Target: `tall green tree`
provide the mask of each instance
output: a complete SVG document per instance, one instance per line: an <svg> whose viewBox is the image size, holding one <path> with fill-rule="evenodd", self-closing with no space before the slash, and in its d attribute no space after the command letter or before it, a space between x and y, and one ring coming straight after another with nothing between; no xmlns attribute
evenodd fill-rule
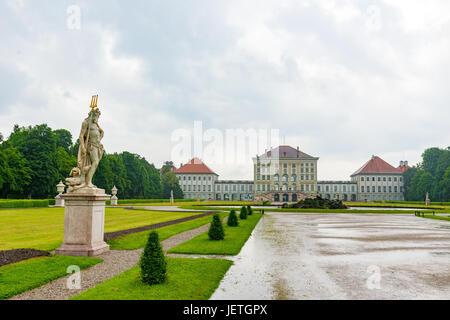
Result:
<svg viewBox="0 0 450 320"><path fill-rule="evenodd" d="M26 191L28 198L46 198L56 194L55 186L58 181L59 175L55 152L56 150L56 141L55 136L51 129L45 124L30 127L19 127L15 125L13 133L9 137L8 141L21 152L28 162L32 171L31 176L31 182Z"/></svg>
<svg viewBox="0 0 450 320"><path fill-rule="evenodd" d="M0 198L8 198L9 194L24 195L31 181L31 174L32 172L28 165L28 163L24 156L14 147L8 147L4 148L0 148Z"/></svg>

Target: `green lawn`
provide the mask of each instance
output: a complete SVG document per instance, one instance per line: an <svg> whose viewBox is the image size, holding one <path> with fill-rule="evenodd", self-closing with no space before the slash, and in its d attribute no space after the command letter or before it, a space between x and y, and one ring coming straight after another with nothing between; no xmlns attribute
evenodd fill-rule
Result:
<svg viewBox="0 0 450 320"><path fill-rule="evenodd" d="M124 236L108 241L111 249L122 250L132 250L144 247L146 243L148 238L148 234L154 230L149 230ZM160 241L162 241L172 236L180 233L186 231L200 227L206 224L211 222L212 216L207 216L201 218L157 229L154 229L158 232ZM225 212L220 214L222 220L224 218L229 214Z"/></svg>
<svg viewBox="0 0 450 320"><path fill-rule="evenodd" d="M169 250L168 253L199 254L235 255L239 253L242 247L248 239L262 215L254 212L252 215L248 216L247 220L239 220L239 227L229 227L224 223L225 236L224 240L217 241L209 240L208 235L208 231L202 234Z"/></svg>
<svg viewBox="0 0 450 320"><path fill-rule="evenodd" d="M103 261L103 260L96 258L57 256L51 257L39 257L0 267L0 299L6 299L18 294L35 288L45 284L51 281L67 275L67 266L76 265L80 267L80 269L84 269Z"/></svg>
<svg viewBox="0 0 450 320"><path fill-rule="evenodd" d="M137 266L95 287L88 290L72 299L77 300L207 300L217 288L221 280L233 262L226 260L174 258L167 258L168 266L168 278L165 283L151 286L143 283L140 279L140 268Z"/></svg>
<svg viewBox="0 0 450 320"><path fill-rule="evenodd" d="M54 250L62 243L64 226L64 208L37 208L35 209L14 209L0 210L0 224L2 227L0 230L0 250L4 250L22 248L31 248L43 250ZM105 215L105 232L110 232L143 226L181 218L198 214L195 212L167 212L157 211L129 210L122 208L106 208Z"/></svg>
<svg viewBox="0 0 450 320"><path fill-rule="evenodd" d="M435 215L426 215L422 218L434 219L439 220L450 221L450 217L447 217Z"/></svg>
<svg viewBox="0 0 450 320"><path fill-rule="evenodd" d="M375 210L369 209L365 210L363 209L359 210L339 209L290 209L274 208L276 207L269 209L263 209L267 212L290 212L309 213L307 212L316 213L340 213L359 214L363 213L394 214L398 214L413 213L418 210L398 210L394 208L390 210ZM200 210L201 207L203 211L204 210L230 210L230 208L224 207L203 207L195 205L185 205L180 208L189 209L195 209ZM261 210L256 206L252 206L253 210L258 212ZM450 210L439 210L439 213L445 213L450 212Z"/></svg>

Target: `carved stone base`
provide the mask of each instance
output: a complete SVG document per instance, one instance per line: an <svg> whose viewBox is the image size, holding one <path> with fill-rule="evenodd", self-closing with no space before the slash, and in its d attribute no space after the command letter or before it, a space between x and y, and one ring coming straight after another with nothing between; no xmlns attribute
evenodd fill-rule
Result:
<svg viewBox="0 0 450 320"><path fill-rule="evenodd" d="M109 250L109 246L104 241L104 229L105 201L111 197L104 193L104 189L91 189L89 193L67 193L60 196L65 202L64 238L63 243L56 251L56 254L74 256L96 256Z"/></svg>
<svg viewBox="0 0 450 320"><path fill-rule="evenodd" d="M55 198L55 207L64 207L64 199L61 198L60 195L57 195Z"/></svg>

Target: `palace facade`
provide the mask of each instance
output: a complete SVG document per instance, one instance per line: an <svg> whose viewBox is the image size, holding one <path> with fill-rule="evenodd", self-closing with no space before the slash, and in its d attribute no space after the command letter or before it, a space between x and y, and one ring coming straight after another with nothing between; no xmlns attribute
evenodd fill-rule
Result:
<svg viewBox="0 0 450 320"><path fill-rule="evenodd" d="M250 201L268 201L275 203L295 202L308 197L314 197L318 195L324 198L348 201L404 200L403 179L402 173L409 168L407 161L401 161L399 167L394 167L379 157L374 156L352 175L350 181L317 181L318 158L290 146L279 146L253 158L254 180L218 180L219 175L213 171L197 157L187 163L174 170L186 199Z"/></svg>
<svg viewBox="0 0 450 320"><path fill-rule="evenodd" d="M314 197L317 193L317 162L319 158L311 156L297 149L287 146L279 146L253 158L254 172L254 197L255 201L286 202L295 202L308 197Z"/></svg>

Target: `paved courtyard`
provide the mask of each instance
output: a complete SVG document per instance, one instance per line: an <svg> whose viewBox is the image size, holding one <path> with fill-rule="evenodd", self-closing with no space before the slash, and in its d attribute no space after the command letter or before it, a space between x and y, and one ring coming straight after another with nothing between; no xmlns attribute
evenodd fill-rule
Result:
<svg viewBox="0 0 450 320"><path fill-rule="evenodd" d="M266 213L239 255L211 299L406 299L450 299L450 222L419 218L411 214L328 214L306 213L299 214L277 213Z"/></svg>

